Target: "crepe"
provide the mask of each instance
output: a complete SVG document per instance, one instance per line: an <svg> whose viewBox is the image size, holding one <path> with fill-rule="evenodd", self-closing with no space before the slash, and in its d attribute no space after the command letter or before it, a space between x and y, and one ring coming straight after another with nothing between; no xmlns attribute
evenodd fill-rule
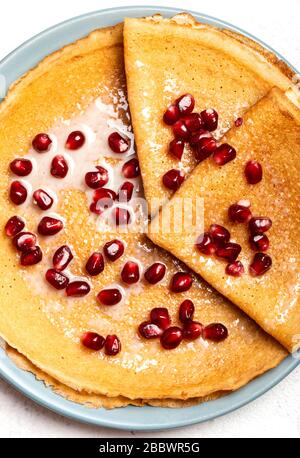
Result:
<svg viewBox="0 0 300 458"><path fill-rule="evenodd" d="M173 139L172 129L163 123L162 118L167 107L183 94L190 93L196 98L194 111L199 112L213 107L219 114L219 126L215 134L219 138L227 131L236 119L240 117L275 85L285 91L291 86L293 72L273 54L267 51L255 42L230 30L221 30L206 24L197 23L191 15L183 13L166 20L159 15L146 18L126 18L124 29L124 50L129 102L138 153L143 176L144 189L152 214L156 213L159 208L173 193L162 185L162 176L170 169L181 169L187 177L196 164L194 156L187 144L181 162L168 153L168 144Z"/></svg>
<svg viewBox="0 0 300 458"><path fill-rule="evenodd" d="M123 62L122 25L100 30L48 57L13 86L0 109L0 159L1 207L0 223L3 228L9 217L17 213L26 218L26 228L35 232L43 212L32 206L30 201L16 208L8 198L9 175L7 166L16 155L29 156L36 162L38 172L24 178L33 188L40 186L55 187L58 202L54 210L64 221L64 230L52 237L39 237L39 243L44 254L43 261L35 266L20 268L18 256L9 239L2 234L0 244L1 263L0 268L0 334L10 346L26 357L35 367L65 386L81 393L133 400L182 400L209 396L214 393L235 390L258 375L275 366L287 355L286 351L244 314L196 276L188 294L176 294L169 291L168 286L171 276L179 270L187 270L176 259L155 247L140 231L118 232L89 212L89 193L84 184L83 175L92 165L103 161L114 171L118 171L126 159L119 159L110 152L107 143L107 135L118 128L133 140L129 122ZM174 351L165 351L157 341L146 341L139 336L137 330L140 323L146 320L152 307L167 306L174 324L178 323L178 306L186 296L194 301L196 309L195 318L203 323L222 322L229 330L229 338L219 344L201 339L191 343L184 342ZM91 252L102 249L104 243L116 237L124 240L126 247L125 254L115 263L106 262L104 272L96 277L90 277L91 293L83 298L67 298L64 293L51 288L44 280L45 271L50 267L53 253L60 246L67 243L72 249L75 257L70 265L71 276L86 276L84 265ZM130 288L122 285L127 297L122 303L112 307L100 306L95 296L103 287L120 282L120 272L126 260L137 258L144 268L159 259L167 265L167 274L163 281L153 287L143 281ZM102 335L117 334L122 344L122 351L114 357L106 356L103 351L93 352L81 346L80 339L84 331L95 331ZM72 173L67 181L51 178L49 171L49 160L55 152L55 148L73 163ZM30 146L32 139L38 132L48 132L55 140L52 151L41 154L34 152ZM69 132L78 128L86 132L88 140L80 150L69 152L64 151L64 143ZM148 218L145 214L140 223L145 223ZM137 185L140 197L143 190Z"/></svg>
<svg viewBox="0 0 300 458"><path fill-rule="evenodd" d="M172 210L172 200L163 210L159 218L168 218L171 211L170 233L163 233L158 217L150 228L150 236L153 241L176 256L197 272L220 292L246 312L250 316L267 332L272 335L290 351L295 351L300 345L300 303L299 299L300 265L300 245L297 235L299 220L299 186L300 110L278 89L274 88L268 95L246 113L242 127L232 129L222 141L231 144L237 151L237 158L222 167L217 166L211 158L197 165L191 176L175 195L173 199L190 199L193 214L196 210L197 198L203 199L204 213L203 227L193 225L193 217L189 217L175 234L172 230L173 224L179 223L180 213ZM229 222L227 211L230 205L245 199L250 201L253 216L266 216L271 218L273 225L267 234L270 240L270 247L267 253L271 256L273 263L272 268L264 275L253 278L249 273L247 266L251 263L254 253L249 246L247 225ZM224 271L226 263L215 257L202 255L195 249L195 239L214 222L224 226L230 231L232 239L242 246L242 252L239 258L245 266L246 272L239 278L228 277ZM248 184L244 175L245 164L250 160L256 160L263 166L263 180L255 185Z"/></svg>

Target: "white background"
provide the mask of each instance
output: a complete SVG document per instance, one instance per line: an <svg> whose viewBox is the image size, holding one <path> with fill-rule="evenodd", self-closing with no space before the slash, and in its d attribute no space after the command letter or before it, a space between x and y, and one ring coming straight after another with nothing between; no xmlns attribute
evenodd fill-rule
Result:
<svg viewBox="0 0 300 458"><path fill-rule="evenodd" d="M18 393L5 382L0 380L0 437L162 437L198 437L300 437L300 367L281 383L259 399L231 414L203 424L159 433L149 433L125 432L84 425L65 419L38 406ZM147 2L128 0L116 0L52 1L27 0L24 3L16 0L9 0L1 9L0 36L0 59L23 42L44 29L69 18L95 10L117 6L152 4L195 10L227 21L244 29L263 40L287 58L300 71L300 0L286 0L282 1L268 0L251 0L246 2L241 0L204 0L159 1L151 0Z"/></svg>

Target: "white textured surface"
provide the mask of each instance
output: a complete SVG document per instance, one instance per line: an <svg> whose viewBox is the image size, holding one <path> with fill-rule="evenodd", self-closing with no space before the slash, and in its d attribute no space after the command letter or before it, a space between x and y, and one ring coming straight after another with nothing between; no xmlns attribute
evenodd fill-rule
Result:
<svg viewBox="0 0 300 458"><path fill-rule="evenodd" d="M172 431L157 433L128 433L80 424L61 417L38 406L17 392L5 382L0 380L0 437L134 437L193 437L197 438L210 437L300 437L300 367L281 383L262 397L241 409L224 417L203 424ZM300 4L299 0L285 0L284 7L281 2L254 0L247 2L232 0L216 0L212 2L197 0L173 1L159 1L151 0L152 5L162 5L194 10L225 20L244 29L263 40L287 58L300 71L300 31L299 24ZM51 2L41 2L37 0L28 0L24 2L10 0L1 11L0 44L1 42L0 59L20 44L42 30L71 17L101 8L123 6L129 4L144 5L143 1L89 0L82 2L60 2L59 8Z"/></svg>

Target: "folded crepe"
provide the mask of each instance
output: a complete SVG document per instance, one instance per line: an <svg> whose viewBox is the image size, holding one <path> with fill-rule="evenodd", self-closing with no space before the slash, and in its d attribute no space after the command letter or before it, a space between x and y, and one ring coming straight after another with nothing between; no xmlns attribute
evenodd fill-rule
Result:
<svg viewBox="0 0 300 458"><path fill-rule="evenodd" d="M234 127L221 141L234 147L238 153L235 159L221 167L210 158L197 165L190 177L182 186L150 226L150 237L154 242L178 257L219 291L248 314L267 332L278 340L290 351L296 350L300 344L300 303L299 299L300 269L300 244L297 236L299 221L299 193L300 109L291 102L287 96L275 87L272 91L246 113L242 127ZM267 254L272 258L272 267L263 275L253 277L248 270L254 255L248 240L249 234L247 224L238 224L229 220L228 209L231 205L241 201L241 205L249 205L253 216L261 216L271 218L272 228L266 233L271 243ZM245 268L245 272L241 277L235 278L225 274L225 262L214 256L207 256L198 251L195 244L197 238L214 223L224 226L230 231L232 240L241 245L242 251L239 257ZM256 184L249 184L244 176L245 164L251 160L258 161L262 165L263 175L262 181ZM189 201L191 213L181 222L182 215L173 204L181 199ZM194 223L198 199L202 199L204 219L202 227ZM163 230L162 221L167 218L170 223L169 230Z"/></svg>

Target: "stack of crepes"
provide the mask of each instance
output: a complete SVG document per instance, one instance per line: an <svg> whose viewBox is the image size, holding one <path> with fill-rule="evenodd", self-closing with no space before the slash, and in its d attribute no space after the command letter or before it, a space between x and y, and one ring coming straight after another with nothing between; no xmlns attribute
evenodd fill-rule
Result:
<svg viewBox="0 0 300 458"><path fill-rule="evenodd" d="M36 227L36 213L27 206L14 207L7 194L10 178L7 167L14 157L27 155L32 137L38 132L57 132L82 118L95 99L112 108L130 133L129 109L145 194L153 221L144 233L133 231L120 235L126 244L125 257L105 266L103 273L91 279L92 293L84 298L70 299L50 289L34 286L46 265L39 264L28 269L20 268L15 251L4 233L1 239L0 333L7 344L6 351L18 365L34 374L64 396L77 402L109 408L127 405L184 406L209 400L239 388L255 377L274 367L299 346L300 336L299 272L300 244L298 240L300 120L297 95L293 88L293 71L275 56L244 36L197 22L189 15L181 13L170 20L157 16L141 19L125 19L125 23L108 29L99 30L51 55L13 85L0 107L1 191L1 227L15 212L25 217L30 231ZM221 142L231 144L237 151L237 158L220 168L209 158L198 164L191 148L186 147L180 165L186 179L174 196L162 183L162 177L169 169L178 168L178 160L167 152L173 130L161 121L166 108L184 93L194 94L196 112L212 107L219 113L219 126L214 136ZM230 204L248 199L255 215L268 215L273 223L270 233L272 267L265 275L254 277L246 269L242 277L229 277L224 272L224 261L214 256L201 255L195 248L195 239L213 223L228 227L233 240L244 248L239 259L247 267L253 257L245 226L228 221L227 210ZM55 248L66 243L76 252L71 273L84 276L84 262L91 252L98 250L109 240L120 236L115 228L108 233L97 226L90 216L85 192L73 186L60 189L56 212L64 217L65 229L53 239L45 238L39 242L48 259ZM150 310L156 307L167 307L174 325L178 325L178 306L186 297L195 303L195 320L205 324L219 322L228 328L228 338L219 343L203 339L187 342L170 351L161 347L158 340L144 340L138 333L139 324L148 319ZM113 307L99 307L94 294L106 285L119 282L120 271L125 260L136 257L145 267L160 259L166 266L168 274L161 283L150 285L142 281L139 287L128 289L125 301ZM102 335L117 334L122 342L122 351L114 357L85 349L79 341L84 331L95 331ZM190 269L194 280L192 288L184 293L172 293L168 287L172 273ZM244 176L244 164L251 159L259 161L264 170L263 180L256 185L249 185ZM182 213L174 211L173 203L178 197L189 200L190 209L186 224L178 231L177 220ZM203 199L204 217L202 227L195 226L193 216L197 199ZM164 216L169 220L169 231L162 230ZM235 120L243 118L243 124L235 127ZM111 159L111 167L117 166L118 159Z"/></svg>

